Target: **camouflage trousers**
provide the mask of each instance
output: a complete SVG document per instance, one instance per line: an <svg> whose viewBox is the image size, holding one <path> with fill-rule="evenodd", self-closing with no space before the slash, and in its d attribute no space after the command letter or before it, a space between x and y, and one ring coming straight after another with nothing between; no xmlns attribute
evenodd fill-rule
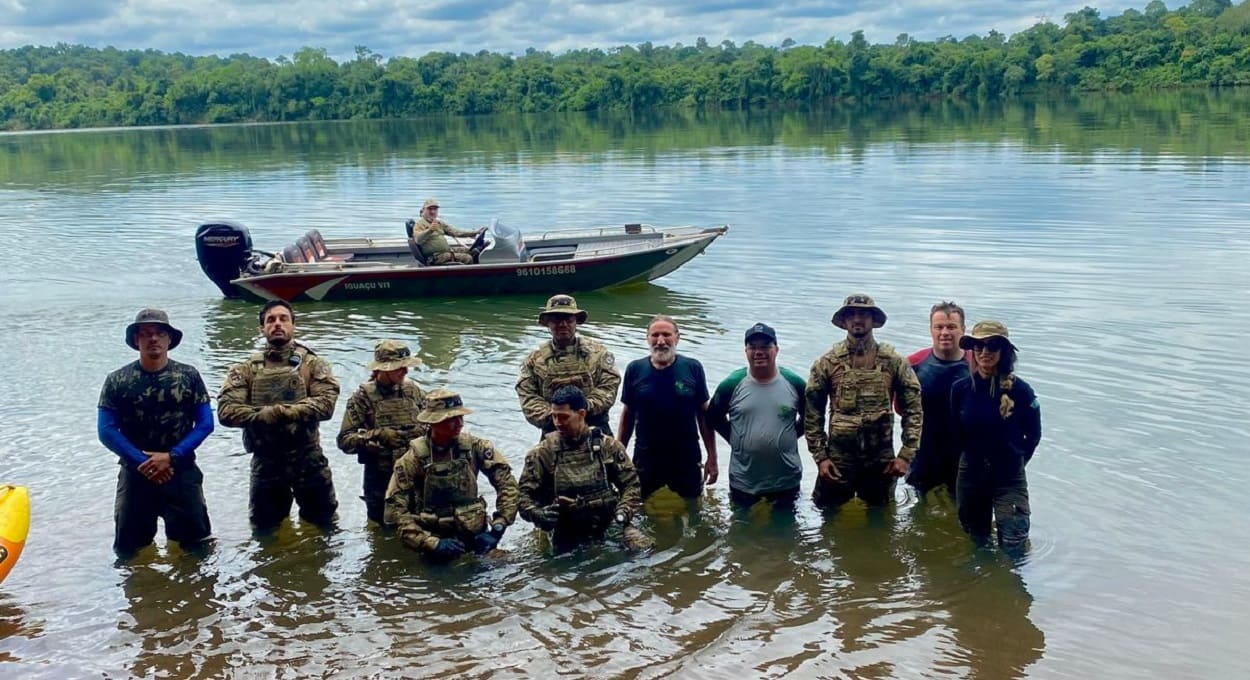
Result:
<svg viewBox="0 0 1250 680"><path fill-rule="evenodd" d="M385 524L383 517L385 506L386 492L392 476L394 467L394 458L389 452L372 456L360 456L360 462L364 465L362 493L361 499L365 502L368 518L380 525Z"/></svg>
<svg viewBox="0 0 1250 680"><path fill-rule="evenodd" d="M1030 529L1030 511L1027 484L1023 463L1017 459L992 464L987 460L964 455L960 461L956 497L958 517L964 530L979 544L988 544L991 534L991 519L997 531L998 544L1007 550L1019 550L1025 547Z"/></svg>
<svg viewBox="0 0 1250 680"><path fill-rule="evenodd" d="M114 511L115 526L114 551L123 558L152 543L156 535L158 518L163 519L166 539L178 542L183 549L194 549L202 546L211 534L211 526L202 489L203 474L195 464L177 465L172 479L164 484L156 484L148 480L138 471L123 465L118 474Z"/></svg>
<svg viewBox="0 0 1250 680"><path fill-rule="evenodd" d="M885 506L892 500L897 478L885 472L886 465L894 456L892 449L888 446L884 449L843 451L832 459L839 473L839 479L829 483L818 475L813 492L813 501L818 507L828 510L835 509L857 497L870 506Z"/></svg>
<svg viewBox="0 0 1250 680"><path fill-rule="evenodd" d="M293 451L254 453L251 462L249 513L253 526L261 530L275 528L289 515L293 501L298 503L300 517L319 525L331 524L335 517L337 502L329 464L319 445L307 448Z"/></svg>
<svg viewBox="0 0 1250 680"><path fill-rule="evenodd" d="M432 266L441 266L454 263L467 264L473 264L473 259L472 255L466 252L456 251L451 252L437 253L429 258L429 264Z"/></svg>

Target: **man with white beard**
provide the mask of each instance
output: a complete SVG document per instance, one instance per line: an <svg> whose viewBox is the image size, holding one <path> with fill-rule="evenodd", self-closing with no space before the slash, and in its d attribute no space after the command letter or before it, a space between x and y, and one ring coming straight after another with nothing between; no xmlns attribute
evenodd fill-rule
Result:
<svg viewBox="0 0 1250 680"><path fill-rule="evenodd" d="M657 315L648 323L647 334L650 356L630 362L625 372L621 400L623 407L618 427L619 441L626 447L637 428L633 459L639 475L643 499L665 485L684 498L698 498L704 484L714 484L719 474L714 431L706 420L709 397L704 369L700 361L675 353L680 336L676 321L667 315ZM700 438L707 452L706 461L701 465Z"/></svg>

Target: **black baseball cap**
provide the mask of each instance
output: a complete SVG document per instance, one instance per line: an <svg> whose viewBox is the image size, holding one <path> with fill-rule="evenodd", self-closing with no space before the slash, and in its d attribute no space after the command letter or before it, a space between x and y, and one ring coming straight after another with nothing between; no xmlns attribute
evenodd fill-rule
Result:
<svg viewBox="0 0 1250 680"><path fill-rule="evenodd" d="M771 327L762 323L756 323L747 330L745 334L745 343L749 343L753 337L759 336L763 336L775 344L777 340L776 331Z"/></svg>

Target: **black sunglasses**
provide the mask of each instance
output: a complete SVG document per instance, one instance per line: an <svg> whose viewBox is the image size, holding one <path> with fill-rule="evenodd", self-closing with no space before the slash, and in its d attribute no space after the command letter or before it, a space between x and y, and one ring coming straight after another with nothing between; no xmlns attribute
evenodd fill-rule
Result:
<svg viewBox="0 0 1250 680"><path fill-rule="evenodd" d="M972 351L978 351L984 349L993 352L999 352L1006 348L1006 344L999 340L989 340L987 341L971 341L969 349Z"/></svg>

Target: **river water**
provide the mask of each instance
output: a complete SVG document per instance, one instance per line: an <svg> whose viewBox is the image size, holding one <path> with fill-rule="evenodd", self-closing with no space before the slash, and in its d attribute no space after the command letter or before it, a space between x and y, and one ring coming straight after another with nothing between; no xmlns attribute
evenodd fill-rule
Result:
<svg viewBox="0 0 1250 680"><path fill-rule="evenodd" d="M26 553L0 589L0 675L7 677L516 677L550 675L613 677L1035 678L1248 677L1250 534L1244 521L1250 369L1239 359L1249 327L1250 94L1201 92L994 105L928 103L912 107L705 115L509 117L0 135L0 343L10 355L0 366L0 481L30 486L34 514ZM1019 371L1041 395L1045 438L1029 470L1033 504L1033 550L1021 563L969 546L949 502L899 489L895 509L871 514L856 503L827 518L803 499L794 518L730 512L723 479L693 509L662 497L649 505L656 550L634 557L609 544L555 557L524 521L504 536L505 558L442 568L425 566L392 537L366 527L358 464L332 447L346 395L362 381L376 339L405 339L427 363L414 377L428 387L451 385L475 408L467 429L493 440L518 469L536 434L520 415L512 388L521 358L546 337L534 320L541 298L449 299L299 307L298 334L333 364L345 395L323 434L341 500L340 528L330 535L294 522L266 541L252 537L246 518L247 461L236 430L219 428L198 452L218 548L201 560L159 542L128 565L115 565L111 547L115 458L96 441L93 412L104 375L134 358L122 330L141 306L163 306L187 336L173 357L197 365L214 395L227 369L256 343L255 305L223 300L195 264L192 233L202 220L225 217L249 224L258 247L279 247L312 226L329 236L398 232L427 195L441 198L445 219L463 228L502 222L565 227L626 223L732 225L707 253L652 286L578 295L591 317L583 332L609 344L620 362L645 355L644 323L658 311L676 316L683 332L679 350L703 361L713 384L743 363L741 333L756 320L778 328L782 364L802 372L839 337L828 318L848 292L869 291L891 316L877 337L907 351L927 345L927 308L953 298L977 318L1003 319L1022 350Z"/></svg>

